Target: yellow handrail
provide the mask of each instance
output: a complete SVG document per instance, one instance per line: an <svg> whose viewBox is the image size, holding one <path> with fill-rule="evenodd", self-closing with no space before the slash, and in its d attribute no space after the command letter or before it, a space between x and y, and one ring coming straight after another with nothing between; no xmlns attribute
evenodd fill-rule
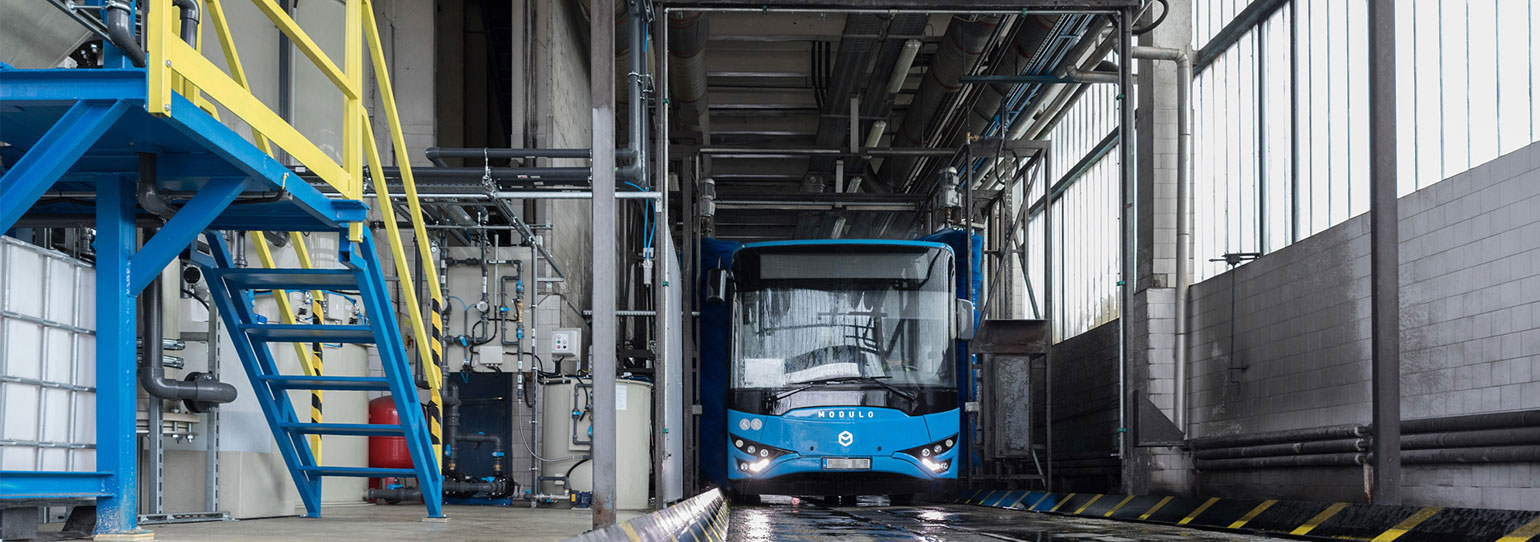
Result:
<svg viewBox="0 0 1540 542"><path fill-rule="evenodd" d="M413 225L414 239L428 287L431 305L429 315L432 332L431 338L424 333L415 285L410 281L401 280L411 325L430 389L429 424L436 457L442 457L441 421L442 409L440 389L442 385L441 373L444 299L422 212L408 155L388 69L370 1L362 0L362 27L366 36L386 118ZM388 186L381 172L377 145L367 118L360 114L359 123L367 137L367 151L382 215L386 224L396 224L388 193ZM411 276L397 228L386 228L399 277Z"/></svg>
<svg viewBox="0 0 1540 542"><path fill-rule="evenodd" d="M387 224L395 224L389 191L381 173L382 163L364 104L364 47L368 47L409 209L415 243L427 278L431 332L424 324L415 286L411 281L400 281L411 334L424 364L424 372L430 388L428 414L435 461L441 456L441 374L444 298L424 222L397 108L370 0L346 0L344 18L344 55L341 69L274 0L250 0L343 95L342 160L340 164L250 93L250 86L232 38L221 0L202 0L217 33L230 71L228 75L201 55L201 34L192 46L179 40L171 0L148 0L146 44L149 50L147 111L161 116L171 115L172 93L180 93L197 105L207 104L203 93L252 127L254 144L271 156L275 144L348 199L362 199L366 161L374 176L379 209ZM397 277L413 277L398 227L385 229ZM296 352L307 375L319 375L320 365L314 354L296 342ZM286 293L274 291L284 324L298 321ZM289 234L303 268L313 265L302 235ZM263 266L272 268L275 264L264 235L254 243ZM322 319L323 292L311 291L314 315ZM361 239L362 223L349 223L348 239L355 242ZM319 455L319 440L312 445Z"/></svg>

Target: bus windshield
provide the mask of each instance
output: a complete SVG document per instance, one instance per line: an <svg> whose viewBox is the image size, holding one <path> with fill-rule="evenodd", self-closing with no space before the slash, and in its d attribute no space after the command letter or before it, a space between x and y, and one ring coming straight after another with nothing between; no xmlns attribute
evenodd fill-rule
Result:
<svg viewBox="0 0 1540 542"><path fill-rule="evenodd" d="M738 273L734 313L734 388L776 389L828 381L847 382L879 378L882 384L904 387L955 385L953 350L954 285L951 252L936 248L919 247L901 252L760 253L755 271Z"/></svg>

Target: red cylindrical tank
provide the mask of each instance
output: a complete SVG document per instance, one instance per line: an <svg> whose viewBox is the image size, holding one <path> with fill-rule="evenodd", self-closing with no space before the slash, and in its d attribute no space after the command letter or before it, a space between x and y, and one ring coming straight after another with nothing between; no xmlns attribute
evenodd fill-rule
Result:
<svg viewBox="0 0 1540 542"><path fill-rule="evenodd" d="M413 462L405 438L400 436L369 436L369 466L376 468L412 468ZM400 425L399 415L392 396L386 395L369 402L368 414L369 424L388 425Z"/></svg>

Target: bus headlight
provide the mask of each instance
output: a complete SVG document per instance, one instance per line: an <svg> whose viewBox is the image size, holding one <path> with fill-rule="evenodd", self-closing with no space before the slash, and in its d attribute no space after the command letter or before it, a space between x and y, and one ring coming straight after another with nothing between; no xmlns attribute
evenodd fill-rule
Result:
<svg viewBox="0 0 1540 542"><path fill-rule="evenodd" d="M920 460L922 464L933 473L937 473L938 474L944 472L950 468L951 460L934 461L928 458Z"/></svg>
<svg viewBox="0 0 1540 542"><path fill-rule="evenodd" d="M790 451L766 445L747 439L737 436L730 436L734 448L743 453L756 458L755 462L763 462L767 465L771 461L783 455L791 453ZM762 465L759 469L763 469Z"/></svg>
<svg viewBox="0 0 1540 542"><path fill-rule="evenodd" d="M952 450L958 442L956 435L921 446L900 451L900 453L910 456L924 464L934 472L944 472L951 461L938 461L931 459L944 455ZM931 467L932 464L941 466L941 468Z"/></svg>

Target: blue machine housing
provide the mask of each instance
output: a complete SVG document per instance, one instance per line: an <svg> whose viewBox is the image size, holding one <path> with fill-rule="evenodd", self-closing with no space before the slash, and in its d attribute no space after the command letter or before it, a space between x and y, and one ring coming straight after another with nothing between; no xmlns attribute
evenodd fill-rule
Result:
<svg viewBox="0 0 1540 542"><path fill-rule="evenodd" d="M730 383L732 306L728 303L701 305L701 385L700 466L703 479L741 494L845 495L918 493L944 490L967 466L966 432L961 408L973 384L966 370L966 352L961 341L957 346L959 387L946 393L949 404L956 395L956 406L912 415L901 410L879 406L824 406L796 408L777 415L732 410ZM958 297L972 299L975 290L978 236L970 243L965 233L945 231L918 241L878 240L807 240L743 244L710 239L702 241L701 276L713 269L731 269L736 252L745 248L830 245L895 245L943 248L961 256L957 260ZM825 459L870 458L870 468L842 470L825 469Z"/></svg>

